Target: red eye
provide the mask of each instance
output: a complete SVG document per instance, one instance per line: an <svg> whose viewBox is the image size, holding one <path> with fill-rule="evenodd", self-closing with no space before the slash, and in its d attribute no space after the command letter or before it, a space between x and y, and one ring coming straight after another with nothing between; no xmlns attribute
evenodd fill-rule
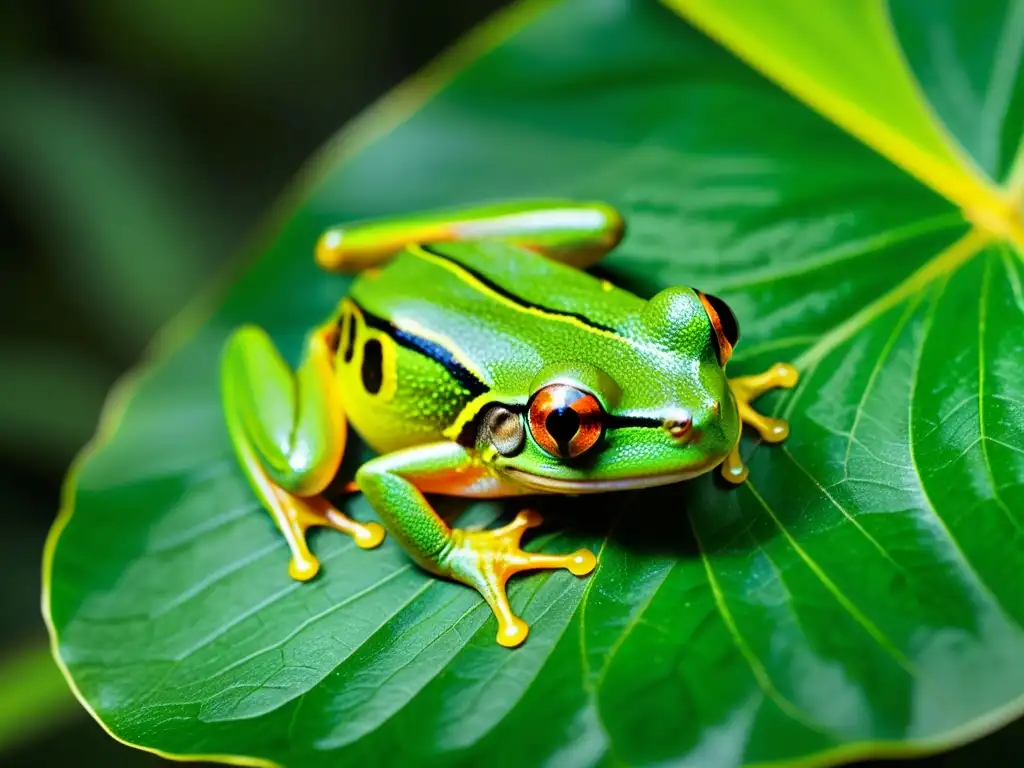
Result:
<svg viewBox="0 0 1024 768"><path fill-rule="evenodd" d="M712 341L716 349L720 365L724 366L728 361L739 338L739 329L737 320L730 307L721 298L696 290L697 294L703 304L712 326Z"/></svg>
<svg viewBox="0 0 1024 768"><path fill-rule="evenodd" d="M575 458L587 451L598 441L602 432L602 407L593 395L566 384L551 384L538 391L532 398L529 409L529 422L531 433L536 441L547 453L560 458Z"/></svg>

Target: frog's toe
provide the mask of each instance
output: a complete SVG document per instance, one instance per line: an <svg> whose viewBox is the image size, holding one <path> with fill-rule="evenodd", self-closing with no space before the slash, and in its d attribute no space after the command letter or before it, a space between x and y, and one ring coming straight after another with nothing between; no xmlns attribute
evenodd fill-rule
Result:
<svg viewBox="0 0 1024 768"><path fill-rule="evenodd" d="M721 475L729 482L735 484L740 484L746 481L749 473L747 466L743 462L739 450L739 440L732 449L721 466Z"/></svg>
<svg viewBox="0 0 1024 768"><path fill-rule="evenodd" d="M294 579L298 581L305 582L314 578L318 573L320 566L319 561L311 555L307 557L292 557L289 566L289 575Z"/></svg>
<svg viewBox="0 0 1024 768"><path fill-rule="evenodd" d="M374 522L363 524L355 524L359 527L353 532L353 538L357 546L363 549L372 549L378 547L382 542L386 535L386 531L384 527L378 523Z"/></svg>
<svg viewBox="0 0 1024 768"><path fill-rule="evenodd" d="M741 420L754 428L765 442L774 443L781 442L788 437L790 430L788 422L782 419L764 416L748 405L742 405L740 409Z"/></svg>
<svg viewBox="0 0 1024 768"><path fill-rule="evenodd" d="M490 606L498 622L497 642L505 647L517 647L527 638L529 626L511 610L506 591L506 582L512 575L529 570L563 568L578 576L588 575L597 565L596 557L588 550L583 549L567 554L553 554L526 552L520 548L520 541L526 530L541 524L542 517L532 509L519 513L511 523L498 529L479 531L469 531L458 529L452 531L452 547L445 560L445 572L453 578L477 589Z"/></svg>
<svg viewBox="0 0 1024 768"><path fill-rule="evenodd" d="M513 520L509 523L499 528L486 531L491 537L508 539L518 544L525 530L540 526L543 522L543 518L537 510L525 509L518 512Z"/></svg>
<svg viewBox="0 0 1024 768"><path fill-rule="evenodd" d="M504 647L513 648L522 644L525 640L529 632L529 628L525 621L514 615L510 615L507 619L503 620L499 617L499 630L497 634L497 642Z"/></svg>
<svg viewBox="0 0 1024 768"><path fill-rule="evenodd" d="M386 531L383 526L375 522L363 523L357 522L340 511L324 499L318 497L306 500L309 514L302 514L300 518L300 524L305 528L317 526L330 528L351 536L357 546L363 549L373 549L380 545L386 535Z"/></svg>
<svg viewBox="0 0 1024 768"><path fill-rule="evenodd" d="M770 372L775 381L776 387L791 388L795 387L799 379L799 375L797 370L793 365L786 363L776 363L772 368Z"/></svg>
<svg viewBox="0 0 1024 768"><path fill-rule="evenodd" d="M597 564L597 558L590 550L584 549L580 549L568 556L570 561L565 567L572 573L577 576L583 576L587 575L593 571Z"/></svg>
<svg viewBox="0 0 1024 768"><path fill-rule="evenodd" d="M752 426L765 442L776 443L783 441L789 436L790 428L787 421L763 415L753 408L751 401L767 391L778 388L793 388L800 378L795 367L786 363L777 363L763 373L729 380L742 423ZM732 482L741 483L747 478L746 469L740 459L737 445L722 466L723 475Z"/></svg>
<svg viewBox="0 0 1024 768"><path fill-rule="evenodd" d="M781 362L773 365L767 370L758 374L730 379L730 384L738 400L749 401L754 399L768 391L779 388L792 388L798 383L799 377L797 369L790 364Z"/></svg>

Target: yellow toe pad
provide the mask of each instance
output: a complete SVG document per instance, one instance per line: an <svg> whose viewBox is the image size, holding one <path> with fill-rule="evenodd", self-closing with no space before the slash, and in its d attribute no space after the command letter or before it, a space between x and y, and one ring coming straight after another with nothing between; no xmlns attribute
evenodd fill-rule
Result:
<svg viewBox="0 0 1024 768"><path fill-rule="evenodd" d="M528 625L512 611L507 598L506 583L511 576L527 570L564 568L577 576L586 576L597 566L597 560L593 553L584 549L568 554L551 554L526 552L519 547L524 532L543 523L540 514L532 510L523 510L509 524L497 529L480 531L452 530L453 546L444 563L446 573L453 578L477 589L491 607L498 621L497 642L506 647L516 647L526 639L529 631Z"/></svg>

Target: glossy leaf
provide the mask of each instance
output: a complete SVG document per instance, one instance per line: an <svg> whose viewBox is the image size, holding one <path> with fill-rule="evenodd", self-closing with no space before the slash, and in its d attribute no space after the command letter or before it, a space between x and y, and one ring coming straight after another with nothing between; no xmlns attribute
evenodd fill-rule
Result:
<svg viewBox="0 0 1024 768"><path fill-rule="evenodd" d="M1018 84L1024 73L1024 5L996 0L940 0L932 4L926 14L918 4L902 0L891 6L891 20L908 62L930 104L956 141L988 176L997 181L1007 181L1015 161L1020 159L1020 127L1024 118L1024 89ZM1009 184L1020 186L1024 178L1016 178Z"/></svg>
<svg viewBox="0 0 1024 768"><path fill-rule="evenodd" d="M919 22L922 8L906 0L867 0L837 5L817 4L812 7L797 0L727 2L723 0L667 0L668 4L728 46L760 70L857 137L963 207L969 208L991 202L991 190L981 183L973 167L959 159L956 144L931 117L913 72L903 64L903 51L889 16L892 11ZM928 13L942 30L951 35L954 21L949 12ZM995 19L987 18L984 25L993 31ZM971 40L977 50L985 41Z"/></svg>
<svg viewBox="0 0 1024 768"><path fill-rule="evenodd" d="M620 0L572 0L521 7L469 41L453 58L465 68L416 82L320 158L318 175L253 264L209 316L188 318L185 332L118 393L96 448L76 468L48 553L48 608L57 652L84 701L116 736L153 750L303 766L347 764L642 765L668 761L709 767L785 761L824 763L862 754L907 753L963 742L1004 722L1024 709L1024 593L1019 589L1024 523L1024 304L1020 244L972 226L952 202L879 153L870 136L849 133L768 80L665 8ZM654 491L541 502L552 523L533 546L598 549L601 565L586 581L561 573L521 577L511 591L513 604L534 627L527 644L512 653L494 644L494 619L473 591L422 574L390 539L376 552L357 551L345 537L322 534L313 543L325 567L310 585L288 580L286 547L237 470L222 423L217 382L218 351L231 327L260 322L294 361L306 329L330 312L347 279L318 272L309 255L320 231L339 221L484 199L516 196L602 198L620 207L630 224L625 241L600 270L646 297L672 283L691 284L724 297L737 311L744 333L730 370L753 371L780 358L795 361L803 373L799 388L764 404L792 421L792 435L782 447L745 444L751 480L732 490L711 476ZM889 53L850 97L886 90L901 59ZM1000 204L973 216L1011 237L1019 228ZM517 506L471 504L468 519L482 524ZM975 178L958 153L941 159L946 172ZM875 37L854 53L876 63ZM372 517L358 497L347 505L354 517ZM1007 192L984 185L983 201L1001 201ZM392 123L397 110L422 99L414 113ZM818 11L807 25L830 21Z"/></svg>

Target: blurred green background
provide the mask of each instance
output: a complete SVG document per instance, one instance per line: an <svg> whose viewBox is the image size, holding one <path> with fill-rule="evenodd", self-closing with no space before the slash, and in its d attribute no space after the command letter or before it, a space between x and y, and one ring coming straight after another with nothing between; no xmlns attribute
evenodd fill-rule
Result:
<svg viewBox="0 0 1024 768"><path fill-rule="evenodd" d="M119 375L136 363L154 332L245 249L268 212L307 157L355 114L418 69L501 4L500 0L216 0L86 0L20 0L0 3L0 532L0 765L143 765L163 762L113 742L78 708L49 659L39 608L39 573L43 542L58 507L60 483L70 460L92 434L105 393Z"/></svg>
<svg viewBox="0 0 1024 768"><path fill-rule="evenodd" d="M44 539L58 507L60 484L68 463L93 432L104 396L116 377L136 363L154 332L245 248L273 204L310 154L356 113L420 67L502 4L501 0L218 0L209 3L192 0L13 0L0 4L0 546L4 577L0 591L0 765L155 765L163 761L114 743L77 706L50 660L38 606L40 560ZM1012 764L1020 753L1019 724L969 749L928 761L931 765Z"/></svg>

